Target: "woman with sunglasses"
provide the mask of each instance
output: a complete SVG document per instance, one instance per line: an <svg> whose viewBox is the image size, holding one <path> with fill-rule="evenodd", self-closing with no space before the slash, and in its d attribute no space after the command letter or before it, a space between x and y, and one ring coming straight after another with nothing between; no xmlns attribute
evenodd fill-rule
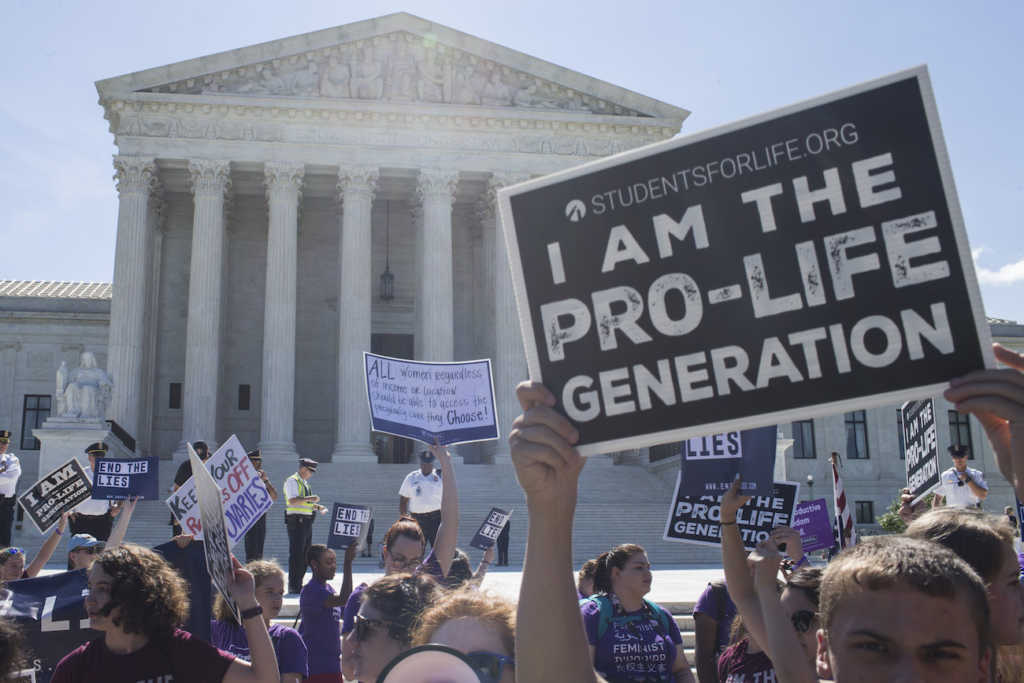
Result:
<svg viewBox="0 0 1024 683"><path fill-rule="evenodd" d="M792 642L794 636L800 647L798 661L806 663L807 670L813 672L817 645L816 635L819 626L817 614L821 569L807 567L798 532L786 527L777 527L748 559L737 523L737 513L751 498L740 494L741 482L737 479L722 498L720 509L723 567L729 592L748 635L726 649L719 658L718 671L720 681L743 675L751 681L759 671L763 678L777 675L771 655L777 651L770 648L769 631L763 601L774 601L780 605L779 613L790 622L787 642ZM777 570L781 564L759 561L766 557L775 558L783 549L794 563L795 571L789 575L780 597L777 588ZM772 611L770 616L775 617L777 611Z"/></svg>
<svg viewBox="0 0 1024 683"><path fill-rule="evenodd" d="M424 611L412 639L413 645L437 644L450 647L464 654L481 683L515 683L514 649L516 605L511 600L470 589L464 589L446 595Z"/></svg>
<svg viewBox="0 0 1024 683"><path fill-rule="evenodd" d="M123 541L130 521L139 498L134 497L124 502L121 513L117 518L107 542L100 541L90 534L74 534L69 541L68 558L68 570L89 569L96 556L106 548L117 548Z"/></svg>
<svg viewBox="0 0 1024 683"><path fill-rule="evenodd" d="M308 676L307 647L299 633L292 628L271 622L280 615L285 589L285 573L274 561L255 560L245 564L245 570L253 575L255 584L255 598L263 611L262 616L273 644L280 675L280 683L300 683ZM234 612L219 592L214 602L210 643L219 649L249 661L251 656L245 630L237 621Z"/></svg>
<svg viewBox="0 0 1024 683"><path fill-rule="evenodd" d="M630 683L634 681L693 682L693 676L682 647L682 637L674 620L665 609L643 597L651 590L652 577L651 568L644 548L633 544L624 544L600 555L594 581L595 594L579 604L595 669L611 683Z"/></svg>
<svg viewBox="0 0 1024 683"><path fill-rule="evenodd" d="M438 596L441 589L433 578L423 575L400 574L381 578L366 588L362 595L362 603L355 619L353 628L345 637L345 656L352 675L345 674L347 678L368 683L375 681L390 661L410 647L413 629L420 615Z"/></svg>
<svg viewBox="0 0 1024 683"><path fill-rule="evenodd" d="M59 543L68 521L68 513L63 513L52 534L47 538L34 558L26 568L26 558L23 548L11 547L0 549L0 582L4 583L16 580L36 577L53 555Z"/></svg>

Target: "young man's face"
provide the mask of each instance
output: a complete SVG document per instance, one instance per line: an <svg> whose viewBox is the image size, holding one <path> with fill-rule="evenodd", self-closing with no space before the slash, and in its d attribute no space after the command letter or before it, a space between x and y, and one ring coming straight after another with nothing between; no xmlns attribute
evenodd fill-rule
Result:
<svg viewBox="0 0 1024 683"><path fill-rule="evenodd" d="M908 585L898 585L887 589L861 592L848 596L837 605L829 634L818 630L817 674L839 683L905 681L941 681L945 683L984 683L988 680L989 650L982 652L974 620L966 597L958 593L953 599L929 596Z"/></svg>

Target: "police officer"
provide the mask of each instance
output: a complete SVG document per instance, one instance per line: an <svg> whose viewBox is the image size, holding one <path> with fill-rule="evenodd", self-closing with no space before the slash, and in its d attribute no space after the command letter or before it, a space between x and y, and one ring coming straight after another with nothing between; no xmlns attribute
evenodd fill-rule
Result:
<svg viewBox="0 0 1024 683"><path fill-rule="evenodd" d="M99 500L90 498L77 506L69 517L69 524L72 534L89 534L101 541L106 541L109 537L112 530L113 520L121 511L121 503L107 500ZM96 461L107 456L108 446L102 442L94 442L84 450L88 457L89 464L86 468L90 483L94 480L95 474Z"/></svg>
<svg viewBox="0 0 1024 683"><path fill-rule="evenodd" d="M266 534L266 513L263 514L244 536L246 563L262 559ZM272 501L277 501L278 493L270 482L266 473L263 469L261 452L258 448L246 454L265 487Z"/></svg>
<svg viewBox="0 0 1024 683"><path fill-rule="evenodd" d="M988 486L981 471L976 469L967 467L968 450L964 445L954 445L949 447L949 452L953 462L953 466L942 473L940 479L941 484L933 500L933 506L944 504L951 507L965 507L978 508L988 494Z"/></svg>
<svg viewBox="0 0 1024 683"><path fill-rule="evenodd" d="M319 504L320 497L313 494L308 482L318 467L318 462L308 458L300 458L297 472L286 479L283 487L286 504L285 513L285 520L289 541L289 568L288 579L289 593L298 594L302 588L302 580L305 574L307 554L312 543L312 526L316 512L326 513L326 508Z"/></svg>
<svg viewBox="0 0 1024 683"><path fill-rule="evenodd" d="M12 453L7 452L10 442L11 432L7 430L0 430L0 546L5 548L11 546L11 530L15 509L17 486L21 473L20 460Z"/></svg>

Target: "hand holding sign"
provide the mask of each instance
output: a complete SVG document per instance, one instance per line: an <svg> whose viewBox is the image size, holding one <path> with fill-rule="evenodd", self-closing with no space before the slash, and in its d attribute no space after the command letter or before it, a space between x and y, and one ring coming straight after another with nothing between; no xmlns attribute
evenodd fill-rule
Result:
<svg viewBox="0 0 1024 683"><path fill-rule="evenodd" d="M951 381L951 387L944 392L944 397L955 404L955 408L960 412L973 414L983 426L995 452L1000 473L1014 486L1018 497L1024 498L1024 373L1024 355L994 343L993 348L996 360L1009 367L1002 369L977 371Z"/></svg>
<svg viewBox="0 0 1024 683"><path fill-rule="evenodd" d="M722 497L720 508L720 519L723 524L735 523L738 510L748 503L752 497L740 494L742 483L738 477L729 489Z"/></svg>
<svg viewBox="0 0 1024 683"><path fill-rule="evenodd" d="M585 461L572 445L578 440L578 433L565 417L552 408L555 403L555 397L540 382L522 382L516 388L517 397L524 411L514 422L510 434L511 458L515 467L517 478L526 495L528 502L557 507L561 503L575 503L578 478Z"/></svg>

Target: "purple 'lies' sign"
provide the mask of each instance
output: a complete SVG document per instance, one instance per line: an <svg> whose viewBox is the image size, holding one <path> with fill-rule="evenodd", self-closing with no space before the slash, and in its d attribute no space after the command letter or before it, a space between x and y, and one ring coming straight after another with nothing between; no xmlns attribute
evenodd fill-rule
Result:
<svg viewBox="0 0 1024 683"><path fill-rule="evenodd" d="M829 548L835 543L830 518L830 513L825 499L821 498L811 501L797 503L794 510L792 527L800 533L803 551L807 553L818 550Z"/></svg>

